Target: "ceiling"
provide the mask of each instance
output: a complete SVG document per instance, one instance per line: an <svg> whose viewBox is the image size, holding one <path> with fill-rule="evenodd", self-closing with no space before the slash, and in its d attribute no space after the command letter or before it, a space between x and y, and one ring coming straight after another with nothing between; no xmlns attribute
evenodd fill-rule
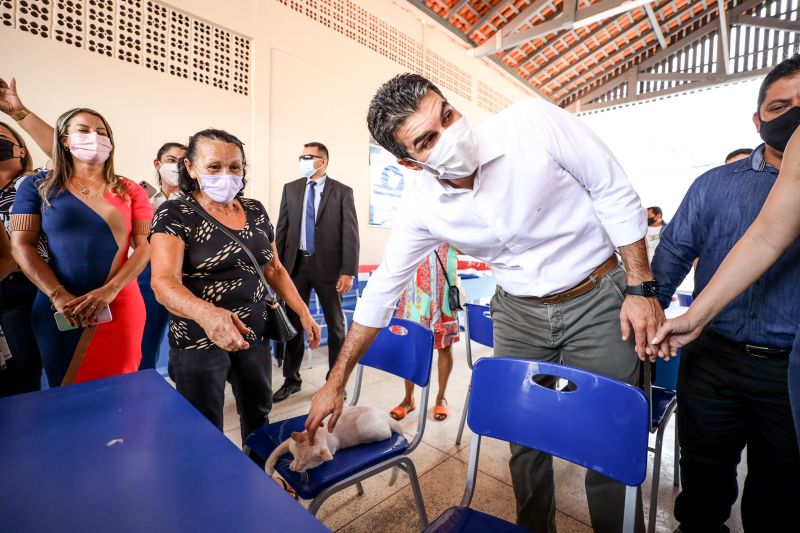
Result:
<svg viewBox="0 0 800 533"><path fill-rule="evenodd" d="M561 106L575 110L597 109L762 75L781 60L796 53L800 38L800 23L798 19L798 0L626 0L407 0L473 47L470 52L477 57L486 57L525 83L532 91Z"/></svg>

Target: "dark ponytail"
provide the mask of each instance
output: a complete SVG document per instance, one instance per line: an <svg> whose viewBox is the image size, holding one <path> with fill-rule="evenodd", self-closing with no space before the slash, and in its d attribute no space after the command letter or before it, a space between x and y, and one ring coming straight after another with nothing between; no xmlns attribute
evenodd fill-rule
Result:
<svg viewBox="0 0 800 533"><path fill-rule="evenodd" d="M187 149L186 158L178 163L179 177L179 186L181 191L186 194L190 194L195 191L199 190L199 182L191 177L184 163L188 159L194 163L200 141L207 140L218 141L238 146L242 156L243 174L243 186L237 197L242 195L247 182L244 178L246 175L246 158L243 143L235 136L223 130L210 128L196 133L190 137Z"/></svg>

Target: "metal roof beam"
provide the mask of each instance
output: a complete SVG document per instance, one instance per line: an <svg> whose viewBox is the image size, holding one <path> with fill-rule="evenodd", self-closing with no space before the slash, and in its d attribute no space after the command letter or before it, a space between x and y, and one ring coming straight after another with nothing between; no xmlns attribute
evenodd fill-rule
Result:
<svg viewBox="0 0 800 533"><path fill-rule="evenodd" d="M746 15L742 14L732 18L732 23L744 26L750 26L781 30L796 32L800 32L800 21L795 21L768 16L766 17L760 17L752 15Z"/></svg>
<svg viewBox="0 0 800 533"><path fill-rule="evenodd" d="M457 13L465 6L468 4L469 0L462 0L456 4L453 8L449 10L445 18L448 19L455 15Z"/></svg>
<svg viewBox="0 0 800 533"><path fill-rule="evenodd" d="M552 0L534 0L527 6L505 26L502 29L503 33L509 35L514 32L527 23L535 16L539 14L544 8L552 4Z"/></svg>
<svg viewBox="0 0 800 533"><path fill-rule="evenodd" d="M517 33L500 32L483 44L472 49L472 56L481 57L511 48L528 41L553 33L584 27L589 25L639 7L650 1L648 0L630 0L626 1L612 0L603 0L577 11L577 0L564 0L563 11L551 20L535 25L528 29Z"/></svg>
<svg viewBox="0 0 800 533"><path fill-rule="evenodd" d="M725 9L725 0L717 0L718 10L718 18L720 30L720 39L718 49L718 61L717 72L723 72L728 76L730 73L730 56L729 33L729 27L727 21L727 17Z"/></svg>
<svg viewBox="0 0 800 533"><path fill-rule="evenodd" d="M664 60L698 40L719 29L715 24L707 24L707 25L672 44L667 49L660 51L638 65L629 68L628 70L635 69L639 75L646 74L645 70ZM586 102L601 95L624 82L623 75L612 78L602 83L589 93L580 97L580 102ZM731 17L736 17L746 11L763 3L763 0L748 0L730 10ZM736 78L738 76L721 76L719 68L715 81L701 82L695 84L705 84L720 83L728 79ZM577 88L559 101L568 98L581 90ZM585 109L586 105L580 105L581 109ZM644 98L650 98L649 94ZM695 86L693 82L690 86Z"/></svg>
<svg viewBox="0 0 800 533"><path fill-rule="evenodd" d="M657 39L662 49L667 48L667 43L656 16L651 4L649 3L644 5L644 8L647 14L650 24Z"/></svg>

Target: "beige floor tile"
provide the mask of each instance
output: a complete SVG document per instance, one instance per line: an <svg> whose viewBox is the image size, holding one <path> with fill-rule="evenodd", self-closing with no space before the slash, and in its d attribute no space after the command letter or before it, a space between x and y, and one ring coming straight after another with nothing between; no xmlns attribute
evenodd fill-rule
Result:
<svg viewBox="0 0 800 533"><path fill-rule="evenodd" d="M392 471L386 471L363 482L365 494L359 497L354 487L346 489L328 499L321 508L318 516L330 529L337 529L344 526L356 517L366 513L382 502L410 486L409 478L405 473L399 472L394 485L389 485ZM422 443L411 455L417 470L417 474L421 477L448 459L448 456L431 447Z"/></svg>

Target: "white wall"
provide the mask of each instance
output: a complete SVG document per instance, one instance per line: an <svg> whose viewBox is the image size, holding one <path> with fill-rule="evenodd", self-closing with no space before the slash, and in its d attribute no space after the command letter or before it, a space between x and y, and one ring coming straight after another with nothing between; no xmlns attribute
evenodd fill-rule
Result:
<svg viewBox="0 0 800 533"><path fill-rule="evenodd" d="M173 0L170 5L252 38L250 96L243 96L189 81L0 26L0 41L6 51L0 71L4 80L16 75L23 103L52 123L62 111L75 106L93 107L105 115L114 130L117 144L116 164L118 172L134 180L153 179L152 160L158 147L165 141L185 141L191 133L210 126L225 128L238 136L245 142L249 166L248 194L264 202L276 222L283 184L298 177L297 158L303 143L313 140L324 142L331 151L330 173L354 188L362 240L361 263L378 263L390 231L368 226L369 202L368 134L365 119L369 99L380 84L405 69L397 63L287 7L276 0ZM457 107L476 123L490 115L477 105L474 87L479 79L513 102L528 95L515 81L486 62L465 55L466 46L440 27L423 24L425 17L405 2L389 0L355 0L357 4L473 74L473 97L471 101L444 91ZM37 165L45 158L34 149Z"/></svg>
<svg viewBox="0 0 800 533"><path fill-rule="evenodd" d="M762 142L753 125L752 116L756 109L757 95L761 79L710 89L597 113L581 115L582 119L606 142L624 167L645 206L656 205L662 207L666 221L672 217L692 182L704 172L724 163L724 157L736 148L754 148Z"/></svg>

